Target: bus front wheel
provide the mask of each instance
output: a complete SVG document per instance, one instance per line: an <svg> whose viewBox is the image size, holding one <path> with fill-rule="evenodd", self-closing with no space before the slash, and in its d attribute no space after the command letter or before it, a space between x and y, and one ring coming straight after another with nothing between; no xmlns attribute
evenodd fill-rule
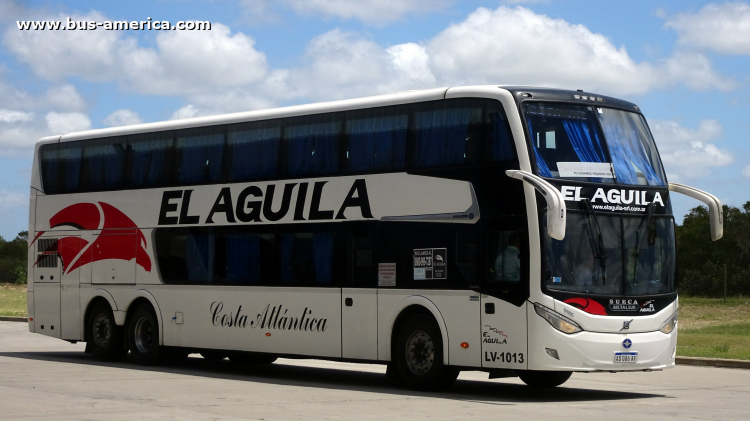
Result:
<svg viewBox="0 0 750 421"><path fill-rule="evenodd" d="M156 316L152 308L148 305L141 305L134 310L128 326L129 335L128 336L130 348L133 358L137 364L144 365L154 365L162 362L163 356L165 349L159 343L159 328Z"/></svg>
<svg viewBox="0 0 750 421"><path fill-rule="evenodd" d="M442 337L438 326L431 317L423 314L418 314L408 319L401 328L396 338L394 357L396 370L400 378L406 385L416 389L433 390L447 387L455 381L460 371L456 369L443 364L443 350Z"/></svg>
<svg viewBox="0 0 750 421"><path fill-rule="evenodd" d="M519 378L528 386L538 388L550 388L559 386L566 382L571 376L573 372L547 371L541 371L526 370L522 371L518 371Z"/></svg>
<svg viewBox="0 0 750 421"><path fill-rule="evenodd" d="M125 346L123 327L116 325L113 313L109 305L100 302L95 305L90 312L87 325L88 337L87 349L90 350L94 357L102 361L115 361L121 359L127 354L128 350Z"/></svg>

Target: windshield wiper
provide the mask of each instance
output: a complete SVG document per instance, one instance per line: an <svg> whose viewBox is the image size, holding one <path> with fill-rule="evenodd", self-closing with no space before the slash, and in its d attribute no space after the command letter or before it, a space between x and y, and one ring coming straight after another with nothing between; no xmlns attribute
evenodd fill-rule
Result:
<svg viewBox="0 0 750 421"><path fill-rule="evenodd" d="M602 271L602 285L606 284L606 251L601 228L595 213L588 198L581 199L582 206L587 213L587 218L589 225L589 230L596 235L596 242L590 238L590 244L595 258L599 260Z"/></svg>
<svg viewBox="0 0 750 421"><path fill-rule="evenodd" d="M634 255L634 264L633 279L635 280L637 277L637 269L638 261L640 254L640 250L642 246L643 240L640 236L645 221L647 229L651 229L651 225L655 209L654 202L648 204L646 210L647 214L645 218L642 217L635 236Z"/></svg>

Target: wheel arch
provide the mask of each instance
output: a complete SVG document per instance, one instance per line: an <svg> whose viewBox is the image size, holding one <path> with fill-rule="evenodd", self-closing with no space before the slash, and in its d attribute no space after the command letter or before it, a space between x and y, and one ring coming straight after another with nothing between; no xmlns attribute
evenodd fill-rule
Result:
<svg viewBox="0 0 750 421"><path fill-rule="evenodd" d="M108 304L114 315L115 314L116 316L118 308L114 299L110 293L103 289L96 289L86 305L84 314L81 320L81 332L83 332L83 340L87 342L89 333L87 327L90 313L94 306L100 302L104 302ZM117 318L115 318L116 322Z"/></svg>
<svg viewBox="0 0 750 421"><path fill-rule="evenodd" d="M387 347L387 351L386 360L392 361L393 349L395 342L395 336L403 324L412 316L418 314L425 314L431 316L436 322L441 333L441 337L443 346L443 364L448 365L449 357L449 337L447 327L441 313L436 305L430 300L423 296L410 296L401 301L392 313L390 320L390 329L388 337L389 343Z"/></svg>
<svg viewBox="0 0 750 421"><path fill-rule="evenodd" d="M125 326L129 323L132 312L139 304L149 304L153 309L157 319L159 330L159 344L163 346L163 337L164 325L160 308L154 296L148 290L136 290L131 293L129 302L126 308Z"/></svg>

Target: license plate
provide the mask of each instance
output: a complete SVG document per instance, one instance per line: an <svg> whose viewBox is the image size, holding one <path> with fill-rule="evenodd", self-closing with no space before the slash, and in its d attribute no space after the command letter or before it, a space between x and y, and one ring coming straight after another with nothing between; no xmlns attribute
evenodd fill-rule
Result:
<svg viewBox="0 0 750 421"><path fill-rule="evenodd" d="M637 352L616 352L614 358L614 363L637 363L638 354Z"/></svg>

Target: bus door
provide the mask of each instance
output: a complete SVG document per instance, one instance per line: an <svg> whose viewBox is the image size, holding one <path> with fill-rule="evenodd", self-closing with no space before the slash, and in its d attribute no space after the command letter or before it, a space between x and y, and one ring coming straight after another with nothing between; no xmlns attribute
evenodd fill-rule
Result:
<svg viewBox="0 0 750 421"><path fill-rule="evenodd" d="M377 360L377 343L378 297L377 293L378 269L376 254L376 222L358 222L347 225L347 250L346 273L341 297L342 321L342 358Z"/></svg>
<svg viewBox="0 0 750 421"><path fill-rule="evenodd" d="M61 305L60 300L61 288L60 283L62 271L62 266L58 251L58 238L48 237L39 237L36 242L36 254L35 263L32 269L34 309L34 314L29 316L34 317L34 332L53 337L61 338L60 319L60 313Z"/></svg>
<svg viewBox="0 0 750 421"><path fill-rule="evenodd" d="M528 231L517 229L519 224L501 220L487 220L483 231L484 239L481 307L482 341L482 367L492 368L527 369L527 345L526 300L528 296Z"/></svg>

